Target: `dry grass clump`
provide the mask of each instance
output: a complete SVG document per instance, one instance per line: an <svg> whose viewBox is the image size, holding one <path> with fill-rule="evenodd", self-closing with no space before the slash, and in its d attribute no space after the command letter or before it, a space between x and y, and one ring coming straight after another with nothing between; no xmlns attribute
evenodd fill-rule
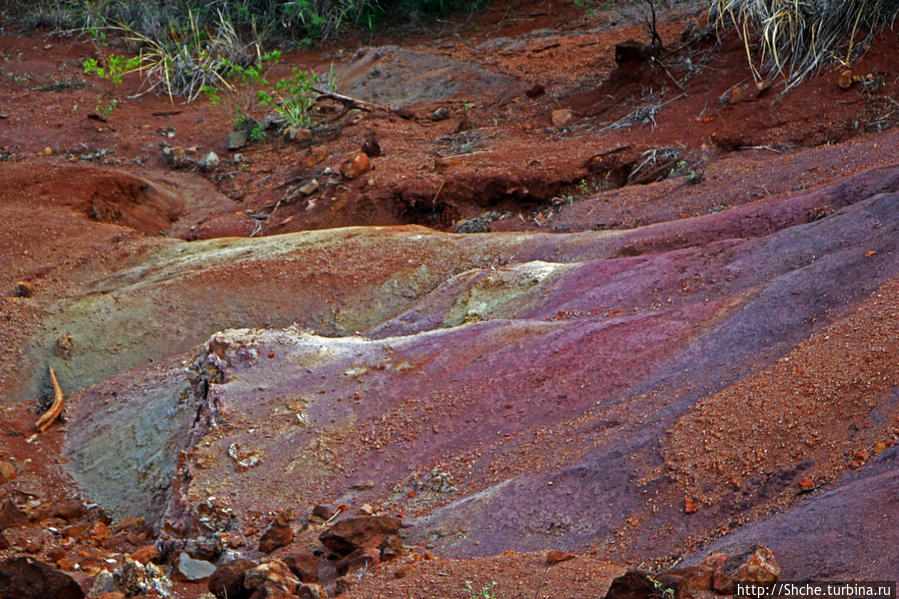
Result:
<svg viewBox="0 0 899 599"><path fill-rule="evenodd" d="M899 10L899 0L712 0L709 19L721 26L734 25L746 43L747 53L755 78L762 79L762 72L784 76L790 88L821 66L835 60L847 66L873 34L885 27L892 28ZM750 41L754 34L758 35L757 63L750 47Z"/></svg>

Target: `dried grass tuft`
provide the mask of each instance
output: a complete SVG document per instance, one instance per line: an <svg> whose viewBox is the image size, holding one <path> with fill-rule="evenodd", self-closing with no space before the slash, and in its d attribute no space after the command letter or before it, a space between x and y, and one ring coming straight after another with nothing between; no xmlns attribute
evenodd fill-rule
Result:
<svg viewBox="0 0 899 599"><path fill-rule="evenodd" d="M721 26L734 25L745 43L748 59L756 80L764 79L763 75L779 75L786 78L788 90L822 66L835 60L847 66L853 61L875 33L884 28L892 28L899 13L899 0L712 0L709 19ZM753 53L751 42L757 35L758 49Z"/></svg>

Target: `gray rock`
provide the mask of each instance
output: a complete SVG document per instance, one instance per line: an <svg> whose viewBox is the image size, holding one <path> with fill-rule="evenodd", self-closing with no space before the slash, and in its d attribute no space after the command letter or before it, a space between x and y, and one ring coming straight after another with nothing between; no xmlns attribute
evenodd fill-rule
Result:
<svg viewBox="0 0 899 599"><path fill-rule="evenodd" d="M178 565L179 572L189 580L194 581L205 579L211 577L216 570L216 566L209 562L191 558L186 552L181 552L179 556Z"/></svg>

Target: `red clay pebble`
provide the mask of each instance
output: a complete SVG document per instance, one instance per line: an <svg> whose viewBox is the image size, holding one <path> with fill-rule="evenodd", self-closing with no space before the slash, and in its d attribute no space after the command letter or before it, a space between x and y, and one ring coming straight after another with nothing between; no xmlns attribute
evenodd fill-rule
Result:
<svg viewBox="0 0 899 599"><path fill-rule="evenodd" d="M684 509L685 513L690 514L694 513L698 511L699 507L695 501L691 498L686 498L684 504Z"/></svg>
<svg viewBox="0 0 899 599"><path fill-rule="evenodd" d="M576 558L575 554L567 552L556 550L552 550L547 553L545 561L546 565L549 566Z"/></svg>
<svg viewBox="0 0 899 599"><path fill-rule="evenodd" d="M344 161L340 167L340 171L343 176L349 179L353 179L371 170L371 166L368 155L363 152L358 152L351 158Z"/></svg>
<svg viewBox="0 0 899 599"><path fill-rule="evenodd" d="M0 484L3 484L17 478L17 474L15 468L11 463L4 461L0 461Z"/></svg>

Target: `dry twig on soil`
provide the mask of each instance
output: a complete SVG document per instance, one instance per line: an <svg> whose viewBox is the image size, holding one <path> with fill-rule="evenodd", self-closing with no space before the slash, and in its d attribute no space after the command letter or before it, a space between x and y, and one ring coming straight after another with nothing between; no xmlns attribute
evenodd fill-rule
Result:
<svg viewBox="0 0 899 599"><path fill-rule="evenodd" d="M59 416L61 414L64 402L64 396L51 365L49 371L54 391L54 400L49 409L43 413L35 423L35 427L41 432L46 431Z"/></svg>

